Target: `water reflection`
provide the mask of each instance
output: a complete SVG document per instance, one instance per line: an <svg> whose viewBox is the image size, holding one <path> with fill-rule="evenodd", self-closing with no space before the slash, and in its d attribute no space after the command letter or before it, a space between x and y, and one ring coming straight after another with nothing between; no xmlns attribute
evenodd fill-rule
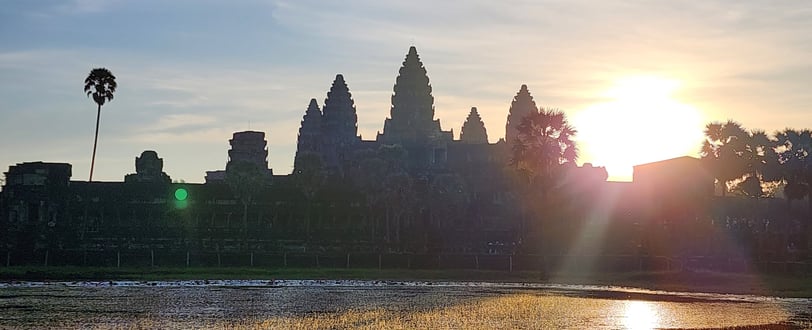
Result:
<svg viewBox="0 0 812 330"><path fill-rule="evenodd" d="M626 329L634 330L653 329L660 326L660 317L657 306L654 303L645 301L626 301L624 313L623 324Z"/></svg>
<svg viewBox="0 0 812 330"><path fill-rule="evenodd" d="M609 287L591 289L559 286L529 288L515 284L509 286L484 283L436 283L363 281L181 282L147 283L130 282L56 283L0 283L0 328L51 328L58 324L60 328L164 328L168 329L205 328L339 328L396 329L426 328L595 329L715 328L735 327L812 328L809 317L812 300L706 294L657 293Z"/></svg>

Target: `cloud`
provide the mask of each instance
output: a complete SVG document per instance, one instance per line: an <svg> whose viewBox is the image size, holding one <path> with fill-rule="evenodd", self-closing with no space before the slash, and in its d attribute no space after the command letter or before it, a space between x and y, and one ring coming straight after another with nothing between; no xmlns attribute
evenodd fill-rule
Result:
<svg viewBox="0 0 812 330"><path fill-rule="evenodd" d="M107 10L111 7L115 5L121 1L113 0L71 0L73 1L68 1L64 4L57 7L59 11L66 13L75 14L99 13Z"/></svg>
<svg viewBox="0 0 812 330"><path fill-rule="evenodd" d="M107 12L119 6L121 2L120 0L68 0L64 1L50 0L44 0L42 1L10 3L5 5L4 9L20 18L28 18L40 21L45 19L50 20L67 17L93 15Z"/></svg>
<svg viewBox="0 0 812 330"><path fill-rule="evenodd" d="M214 126L213 124L217 123L218 119L216 117L209 115L181 114L170 114L159 117L156 123L154 123L144 130L148 133L169 133L183 131L197 130L201 128Z"/></svg>
<svg viewBox="0 0 812 330"><path fill-rule="evenodd" d="M356 101L361 135L370 140L383 128L397 71L411 43L416 45L430 77L436 101L436 113L444 128L458 131L471 106L477 106L493 142L504 134L504 122L510 102L521 84L528 84L539 105L560 108L570 115L606 101L600 94L624 76L659 75L683 81L683 89L674 97L703 111L711 119L735 118L749 127L773 130L785 126L812 127L806 112L810 103L812 33L812 4L780 0L768 3L721 1L687 2L657 1L513 1L509 3L479 0L462 3L429 1L385 2L366 0L338 2L308 1L245 1L226 4L208 1L140 2L78 0L66 2L12 3L0 28L4 43L0 48L0 164L17 162L22 156L65 155L66 147L78 154L65 160L78 163L75 172L84 172L86 141L93 131L94 106L81 91L81 82L91 67L106 66L120 79L116 99L102 110L102 132L106 142L120 143L114 156L109 148L105 156L131 158L145 148L162 147L162 156L183 155L175 166L188 179L221 164L231 132L252 129L267 131L274 166L285 167L292 162L299 122L311 97L322 103L335 73L343 73ZM97 34L84 17L105 14L106 31ZM17 17L19 13L40 13L49 19ZM119 173L109 172L110 178L119 179Z"/></svg>

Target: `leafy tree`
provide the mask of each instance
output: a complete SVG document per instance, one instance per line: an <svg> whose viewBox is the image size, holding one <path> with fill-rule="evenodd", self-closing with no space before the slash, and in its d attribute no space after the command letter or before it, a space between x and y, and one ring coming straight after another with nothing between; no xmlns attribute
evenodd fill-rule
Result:
<svg viewBox="0 0 812 330"><path fill-rule="evenodd" d="M808 195L810 182L812 183L812 147L812 131L808 130L798 130L787 129L776 133L778 162L780 165L780 175L785 182L784 193L788 203L788 207L791 207L792 200L801 199ZM810 202L810 211L812 211L812 199Z"/></svg>
<svg viewBox="0 0 812 330"><path fill-rule="evenodd" d="M701 154L702 158L706 161L711 172L722 187L722 195L725 196L727 192L727 183L743 176L746 171L746 166L739 154L743 148L743 140L747 133L739 123L730 120L725 123L714 122L707 124L704 133L706 138L702 145Z"/></svg>
<svg viewBox="0 0 812 330"><path fill-rule="evenodd" d="M762 154L759 170L762 178L762 184L763 188L770 186L774 186L782 181L780 165L780 156L778 155L779 141L774 137L769 137L762 131L757 131L753 133L753 144L759 147Z"/></svg>
<svg viewBox="0 0 812 330"><path fill-rule="evenodd" d="M441 228L449 225L455 222L462 216L468 201L468 196L463 182L458 175L450 173L443 173L433 177L429 185L429 191L428 195L430 199L428 204L431 208L431 215L433 224Z"/></svg>
<svg viewBox="0 0 812 330"><path fill-rule="evenodd" d="M378 238L378 232L384 232L382 238L386 241L390 241L393 233L391 222L396 219L397 221L408 216L407 205L413 189L413 182L403 167L406 162L406 151L399 145L382 145L375 149L363 149L356 152L351 170L353 180L356 187L363 194L367 208L367 222L373 239ZM394 232L395 236L399 236L400 232Z"/></svg>
<svg viewBox="0 0 812 330"><path fill-rule="evenodd" d="M266 172L256 163L245 161L234 161L227 164L225 180L235 197L243 206L242 231L243 235L247 235L248 229L248 209L258 195L265 187L268 183L268 178Z"/></svg>
<svg viewBox="0 0 812 330"><path fill-rule="evenodd" d="M755 185L761 185L763 181L776 181L780 179L776 171L777 167L776 141L770 138L761 130L748 131L735 121L730 120L724 123L713 122L706 125L705 132L705 140L702 145L701 154L711 172L722 187L722 196L726 195L728 191L728 183L736 181L743 183L747 179L748 191L756 193Z"/></svg>
<svg viewBox="0 0 812 330"><path fill-rule="evenodd" d="M95 130L93 150L90 170L89 181L92 181L93 173L94 169L99 129L100 115L101 108L106 102L112 100L117 87L116 78L107 68L93 68L85 80L84 90L88 97L92 95L93 99L98 106L97 109L97 116Z"/></svg>
<svg viewBox="0 0 812 330"><path fill-rule="evenodd" d="M464 220L465 213L469 204L469 197L468 192L463 181L457 174L451 173L440 173L433 176L428 183L428 191L425 195L426 199L423 204L428 206L428 216L430 223L422 229L424 233L424 249L429 247L429 241L433 241L435 245L443 241L443 237L442 233L448 232L449 227L463 225L462 220Z"/></svg>
<svg viewBox="0 0 812 330"><path fill-rule="evenodd" d="M745 179L741 182L740 187L745 196L758 198L766 195L764 188L774 183L781 181L778 165L779 158L776 151L777 145L777 140L770 138L763 130L754 130L747 134L746 143L743 154L744 162L746 169Z"/></svg>
<svg viewBox="0 0 812 330"><path fill-rule="evenodd" d="M314 153L301 153L297 159L297 166L293 174L293 178L296 185L303 194L307 203L305 226L306 235L310 237L312 205L318 192L322 189L325 182L326 176L323 164L320 157Z"/></svg>
<svg viewBox="0 0 812 330"><path fill-rule="evenodd" d="M403 222L409 222L408 219L412 210L416 209L415 183L412 177L410 176L405 167L408 162L408 155L406 150L400 145L381 145L377 151L377 158L381 159L385 165L384 170L384 179L382 183L381 181L383 194L382 198L385 208L385 215L386 241L393 241L393 235L396 242L400 241Z"/></svg>
<svg viewBox="0 0 812 330"><path fill-rule="evenodd" d="M387 241L401 242L401 235L405 225L409 223L409 214L414 208L416 196L415 195L414 184L410 175L401 169L395 169L388 173L383 183L383 200L385 203L385 219L386 237Z"/></svg>
<svg viewBox="0 0 812 330"><path fill-rule="evenodd" d="M733 191L735 193L742 195L746 197L757 198L764 197L765 193L760 180L755 176L748 176L747 178L737 184Z"/></svg>
<svg viewBox="0 0 812 330"><path fill-rule="evenodd" d="M366 223L371 239L377 238L377 211L383 196L383 182L386 175L386 164L384 160L377 157L377 154L371 150L363 150L356 153L356 163L352 166L351 171L355 186L363 195L366 208Z"/></svg>

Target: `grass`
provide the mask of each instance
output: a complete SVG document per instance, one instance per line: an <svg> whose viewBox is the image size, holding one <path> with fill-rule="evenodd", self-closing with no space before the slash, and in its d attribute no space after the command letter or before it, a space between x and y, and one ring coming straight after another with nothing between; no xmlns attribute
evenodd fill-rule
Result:
<svg viewBox="0 0 812 330"><path fill-rule="evenodd" d="M168 328L305 329L465 329L498 328L532 329L543 328L587 328L600 325L610 328L653 328L791 329L797 327L788 312L773 304L767 304L748 314L748 305L705 303L676 305L668 301L652 302L630 297L594 299L545 294L524 289L495 294L488 291L473 294L449 295L447 291L433 294L422 291L399 295L396 304L380 304L380 299L370 299L370 295L383 294L375 290L360 290L356 300L331 300L348 294L340 292L325 293L311 288L312 301L300 295L275 299L303 299L308 308L304 311L266 314L262 312L276 308L258 309L246 308L268 293L252 295L256 290L235 291L230 303L237 304L239 313L225 317L178 317L152 313L138 314L113 314L98 319L82 314L57 314L65 319L59 324L65 328L112 328L143 329ZM0 280L135 280L144 281L167 280L268 279L336 279L516 282L615 285L663 290L763 294L800 297L812 297L812 281L797 277L766 275L701 272L640 272L595 274L577 273L554 273L542 278L538 272L513 272L458 270L439 270L294 268L106 268L72 267L0 267ZM174 291L150 291L145 294L150 299L142 299L137 295L130 298L135 302L161 302L173 307L189 297L177 297ZM50 317L42 318L41 311L20 309L19 313L29 313L44 326L52 326L54 321ZM41 303L43 296L32 294L9 298L31 303ZM90 310L119 309L118 305L101 304ZM288 306L289 302L282 301L279 306ZM81 302L92 304L96 299ZM341 301L342 305L332 305L336 301ZM647 313L652 317L640 317Z"/></svg>
<svg viewBox="0 0 812 330"><path fill-rule="evenodd" d="M202 328L257 329L494 329L498 328L515 329L537 329L586 328L599 325L611 328L663 328L738 329L792 329L797 327L786 323L787 314L779 310L767 311L761 310L755 315L742 315L726 312L725 307L715 307L713 317L701 317L693 320L690 315L673 314L674 311L652 305L620 303L606 300L593 300L588 303L578 298L542 296L530 294L513 294L502 296L458 302L437 308L402 310L374 308L361 308L303 315L279 316L254 319L222 320L209 320L194 324ZM189 328L188 322L176 322L157 319L143 319L128 325L125 328Z"/></svg>
<svg viewBox="0 0 812 330"><path fill-rule="evenodd" d="M812 279L801 276L707 272L630 272L608 273L555 273L542 275L538 272L520 271L513 272L470 270L354 269L325 268L129 268L58 267L0 267L0 280L10 281L21 280L65 281L74 280L127 280L146 281L169 280L210 280L227 279L231 280L250 279L260 280L279 279L335 279L429 281L472 281L607 285L620 286L669 291L751 294L787 297L812 297Z"/></svg>

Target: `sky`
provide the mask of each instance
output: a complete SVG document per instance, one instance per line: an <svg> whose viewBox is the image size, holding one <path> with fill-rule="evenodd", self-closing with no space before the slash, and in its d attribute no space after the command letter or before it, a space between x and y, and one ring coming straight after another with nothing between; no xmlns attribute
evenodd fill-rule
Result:
<svg viewBox="0 0 812 330"><path fill-rule="evenodd" d="M389 113L393 83L410 45L416 46L429 75L435 100L435 114L445 130L453 129L456 138L471 107L477 107L492 143L503 137L509 105L521 85L526 83L539 106L563 110L577 130L581 162L607 167L611 180L630 180L631 165L686 155L697 156L703 126L708 122L733 119L752 129L812 128L812 1L596 1L578 0L556 1L343 1L73 0L11 1L0 6L0 168L27 161L67 162L73 165L73 180L88 180L97 105L83 93L83 81L92 68L107 67L118 77L115 99L103 106L94 180L119 181L134 170L134 159L144 150L155 150L164 161L164 171L175 180L203 182L205 171L223 169L227 160L228 141L234 131L257 130L267 133L270 166L277 175L291 173L299 125L311 97L322 103L336 74L343 73L355 101L360 135L373 140Z"/></svg>

